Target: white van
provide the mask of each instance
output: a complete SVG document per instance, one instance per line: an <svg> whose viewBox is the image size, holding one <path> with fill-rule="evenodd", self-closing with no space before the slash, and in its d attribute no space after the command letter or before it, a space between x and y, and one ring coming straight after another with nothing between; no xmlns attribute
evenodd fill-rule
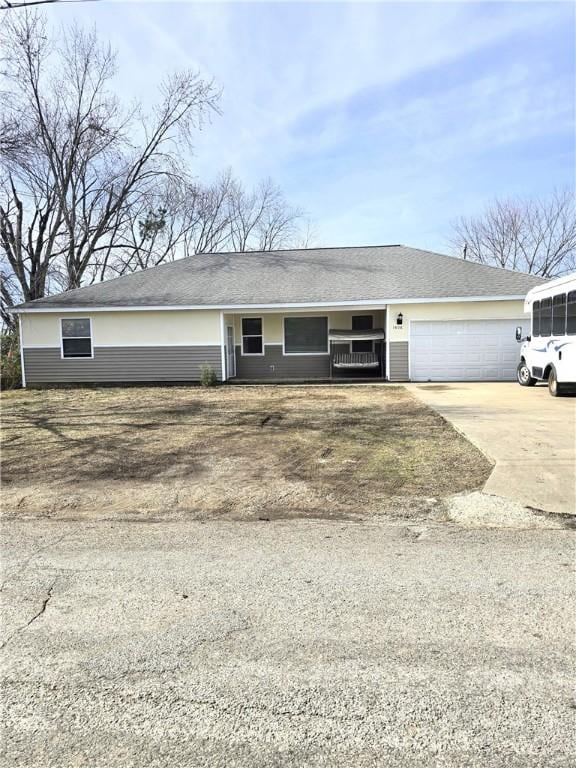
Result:
<svg viewBox="0 0 576 768"><path fill-rule="evenodd" d="M547 380L550 394L556 396L563 394L569 389L576 387L576 273L556 279L532 289L526 296L524 307L525 312L531 314L531 334L522 339L522 326L516 328L516 339L522 342L520 362L517 369L517 380L523 386L532 386L539 380Z"/></svg>

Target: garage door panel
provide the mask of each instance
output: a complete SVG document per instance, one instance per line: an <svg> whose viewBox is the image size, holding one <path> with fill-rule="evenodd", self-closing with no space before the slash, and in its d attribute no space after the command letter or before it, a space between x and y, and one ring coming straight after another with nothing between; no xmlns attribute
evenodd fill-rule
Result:
<svg viewBox="0 0 576 768"><path fill-rule="evenodd" d="M519 357L519 346L515 339L515 327L524 323L523 319L513 320L428 321L412 321L410 328L410 369L411 379L416 381L453 380L511 380L515 378L516 367Z"/></svg>

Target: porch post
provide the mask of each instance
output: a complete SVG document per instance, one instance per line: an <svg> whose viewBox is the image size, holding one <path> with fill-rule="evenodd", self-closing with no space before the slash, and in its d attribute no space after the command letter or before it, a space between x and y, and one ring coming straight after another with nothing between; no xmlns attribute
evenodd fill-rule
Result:
<svg viewBox="0 0 576 768"><path fill-rule="evenodd" d="M386 363L385 380L390 381L390 342L389 338L390 320L390 305L386 305L386 310L385 335L385 347Z"/></svg>
<svg viewBox="0 0 576 768"><path fill-rule="evenodd" d="M221 379L223 383L227 380L226 363L226 339L225 332L224 313L222 310L220 313L220 326L221 348L221 359L222 377Z"/></svg>

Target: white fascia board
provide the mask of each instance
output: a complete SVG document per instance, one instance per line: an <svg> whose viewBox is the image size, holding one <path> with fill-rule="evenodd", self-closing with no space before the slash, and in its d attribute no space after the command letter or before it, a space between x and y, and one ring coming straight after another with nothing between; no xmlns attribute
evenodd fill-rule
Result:
<svg viewBox="0 0 576 768"><path fill-rule="evenodd" d="M389 305L432 303L476 302L525 300L525 294L515 295L426 298L384 298L376 300L361 300L274 304L198 305L125 306L102 306L46 307L14 309L9 310L15 314L38 313L77 313L151 311L188 311L215 310L235 312L280 312L293 309L301 309L305 310L350 307L372 309L379 309Z"/></svg>

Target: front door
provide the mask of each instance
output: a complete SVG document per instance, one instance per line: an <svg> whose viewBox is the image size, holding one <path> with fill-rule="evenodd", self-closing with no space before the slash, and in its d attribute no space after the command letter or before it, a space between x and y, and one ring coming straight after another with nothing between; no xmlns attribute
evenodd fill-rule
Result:
<svg viewBox="0 0 576 768"><path fill-rule="evenodd" d="M234 343L234 330L233 326L227 326L226 343L226 375L228 379L236 376L235 344Z"/></svg>

